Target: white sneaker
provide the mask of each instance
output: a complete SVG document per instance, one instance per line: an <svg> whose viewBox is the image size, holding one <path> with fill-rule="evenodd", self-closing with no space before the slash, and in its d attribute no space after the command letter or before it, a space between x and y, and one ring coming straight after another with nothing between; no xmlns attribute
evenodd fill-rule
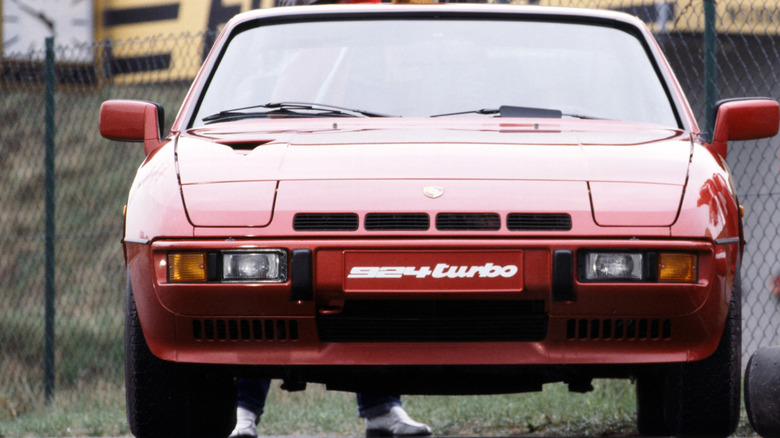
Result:
<svg viewBox="0 0 780 438"><path fill-rule="evenodd" d="M394 406L390 411L382 415L366 419L366 435L370 437L383 436L426 436L432 434L432 430L428 425L413 421L401 406Z"/></svg>
<svg viewBox="0 0 780 438"><path fill-rule="evenodd" d="M229 436L229 438L249 437L253 438L257 438L257 430L256 428L258 420L257 415L253 412L241 407L237 407L237 422L235 427Z"/></svg>

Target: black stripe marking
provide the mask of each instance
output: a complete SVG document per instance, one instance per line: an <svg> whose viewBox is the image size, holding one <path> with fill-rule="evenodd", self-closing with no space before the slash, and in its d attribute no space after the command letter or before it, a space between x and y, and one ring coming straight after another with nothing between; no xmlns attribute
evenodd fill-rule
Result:
<svg viewBox="0 0 780 438"><path fill-rule="evenodd" d="M103 17L105 26L115 26L167 20L173 20L178 19L179 13L179 3L166 5L120 9L110 9L105 11Z"/></svg>

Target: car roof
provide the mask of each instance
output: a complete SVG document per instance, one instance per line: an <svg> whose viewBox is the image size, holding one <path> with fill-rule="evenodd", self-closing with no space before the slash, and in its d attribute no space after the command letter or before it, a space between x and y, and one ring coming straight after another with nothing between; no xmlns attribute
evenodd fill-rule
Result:
<svg viewBox="0 0 780 438"><path fill-rule="evenodd" d="M632 15L623 12L603 9L530 5L484 4L470 3L440 3L432 4L382 3L335 4L279 7L253 10L239 14L229 21L228 26L260 18L286 17L337 14L397 14L402 15L412 13L428 14L436 12L472 14L498 14L536 16L588 19L615 21L642 27L642 22Z"/></svg>

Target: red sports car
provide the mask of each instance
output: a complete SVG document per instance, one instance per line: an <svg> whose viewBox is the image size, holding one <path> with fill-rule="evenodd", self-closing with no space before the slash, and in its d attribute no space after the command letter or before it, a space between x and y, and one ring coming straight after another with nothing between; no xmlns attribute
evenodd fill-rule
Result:
<svg viewBox="0 0 780 438"><path fill-rule="evenodd" d="M225 436L234 423L234 376L279 377L291 390L316 381L338 390L428 394L468 394L533 391L550 382L567 382L572 391L588 391L593 378L636 379L640 433L728 435L738 424L740 399L740 257L743 246L741 212L725 161L729 141L775 136L780 118L777 102L764 99L719 101L712 133L702 133L658 45L642 21L622 13L532 6L372 4L292 7L243 13L225 25L167 134L162 132L162 108L149 102L107 101L101 109L100 131L108 139L143 142L147 155L128 194L123 242L127 268L127 385L129 422L136 436Z"/></svg>

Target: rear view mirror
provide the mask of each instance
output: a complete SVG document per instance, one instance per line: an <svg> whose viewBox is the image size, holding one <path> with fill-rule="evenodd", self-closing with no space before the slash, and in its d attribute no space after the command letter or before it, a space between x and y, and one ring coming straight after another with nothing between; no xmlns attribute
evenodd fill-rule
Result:
<svg viewBox="0 0 780 438"><path fill-rule="evenodd" d="M164 123L164 113L161 105L149 102L128 100L108 100L101 105L99 127L102 136L111 140L137 142L143 142L146 155L148 155L161 144L162 130Z"/></svg>
<svg viewBox="0 0 780 438"><path fill-rule="evenodd" d="M776 101L766 98L752 98L750 99L732 99L722 100L716 103L715 112L715 126L711 145L713 151L725 159L727 155L727 142L733 140L748 140L771 137L777 134L780 127L780 106Z"/></svg>

